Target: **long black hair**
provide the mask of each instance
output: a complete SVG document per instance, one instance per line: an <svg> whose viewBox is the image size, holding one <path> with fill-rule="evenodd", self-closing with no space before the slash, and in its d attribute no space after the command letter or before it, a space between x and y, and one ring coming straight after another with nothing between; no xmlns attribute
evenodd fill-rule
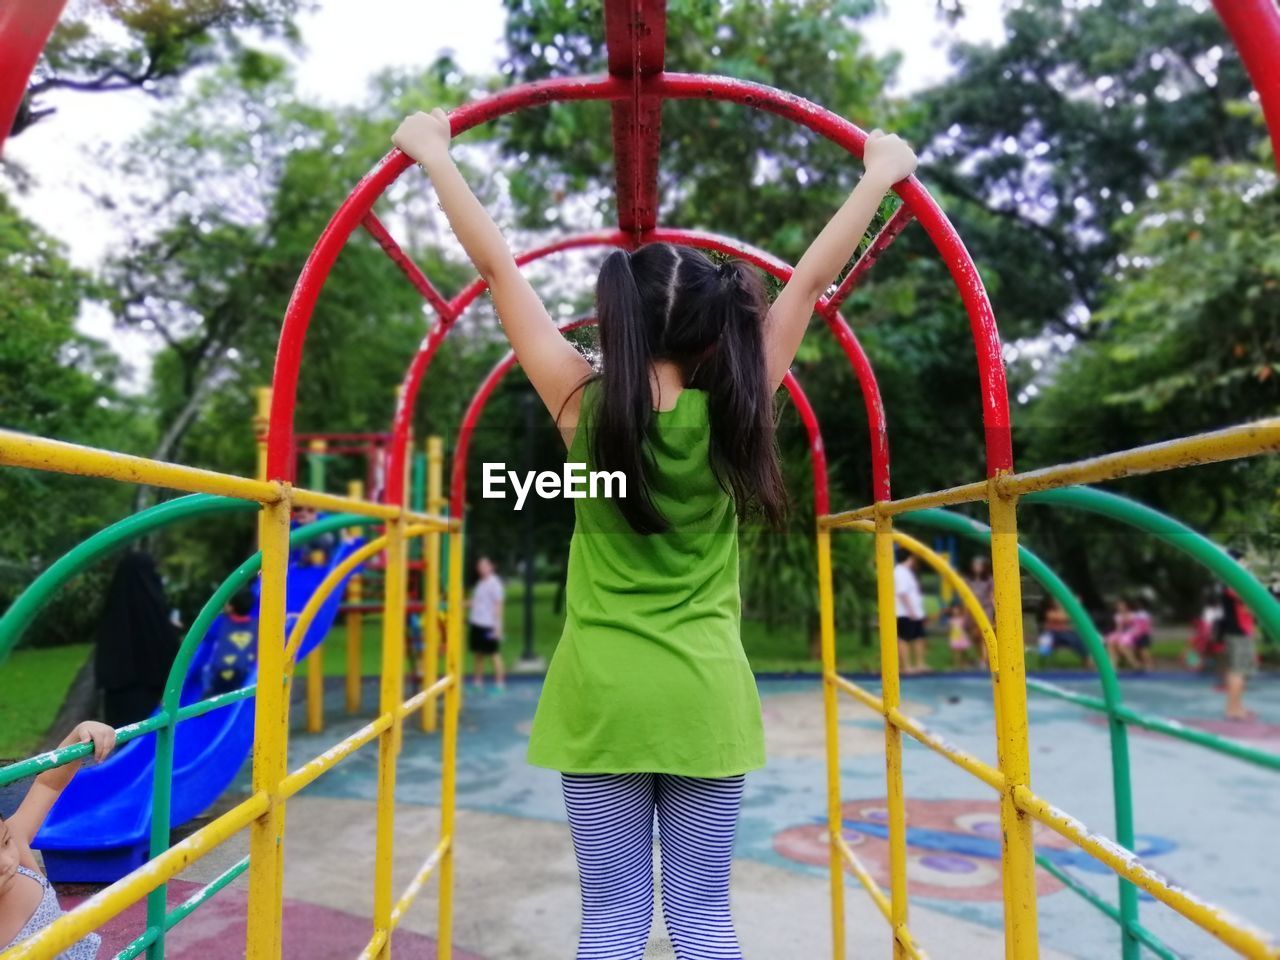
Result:
<svg viewBox="0 0 1280 960"><path fill-rule="evenodd" d="M749 264L733 259L718 265L694 248L654 242L632 252L616 251L604 261L597 283L597 313L602 359L602 392L589 432L594 468L625 473L629 492L617 505L633 529L644 534L664 532L669 526L653 500L651 482L653 461L649 444L654 418L650 372L653 361L669 361L678 367L686 387L705 391L708 397L711 465L722 487L732 495L740 517L758 510L771 524L780 524L787 510L776 445L774 407L765 364L762 329L768 304L762 280Z"/></svg>

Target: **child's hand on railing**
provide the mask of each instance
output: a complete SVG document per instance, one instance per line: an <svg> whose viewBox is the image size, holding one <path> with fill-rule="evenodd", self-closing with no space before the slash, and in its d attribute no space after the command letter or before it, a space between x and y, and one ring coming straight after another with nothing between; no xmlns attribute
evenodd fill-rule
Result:
<svg viewBox="0 0 1280 960"><path fill-rule="evenodd" d="M64 746L80 743L91 743L93 747L93 757L96 762L100 762L106 759L114 749L116 742L116 730L107 724L94 721L86 721L77 725L63 742Z"/></svg>
<svg viewBox="0 0 1280 960"><path fill-rule="evenodd" d="M448 116L442 108L437 108L429 113L418 112L409 116L402 121L392 137L392 143L419 163L426 164L428 160L443 154L447 154L451 136L451 126Z"/></svg>
<svg viewBox="0 0 1280 960"><path fill-rule="evenodd" d="M890 186L910 176L915 170L918 162L915 154L908 144L895 134L887 134L877 128L868 135L864 150L864 161L866 168L866 175L873 178L886 189Z"/></svg>

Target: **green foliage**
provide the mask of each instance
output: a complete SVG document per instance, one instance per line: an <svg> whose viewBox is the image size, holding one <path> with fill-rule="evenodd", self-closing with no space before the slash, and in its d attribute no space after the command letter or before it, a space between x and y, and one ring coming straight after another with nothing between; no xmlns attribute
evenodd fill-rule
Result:
<svg viewBox="0 0 1280 960"><path fill-rule="evenodd" d="M1280 235L1280 194L1273 172L1248 164L1221 164L1201 157L1158 185L1157 195L1121 225L1130 239L1106 285L1103 302L1094 319L1102 333L1070 352L1039 402L1033 405L1025 439L1029 459L1036 463L1070 459L1246 422L1280 410ZM1125 484L1128 492L1231 544L1253 547L1270 569L1280 568L1280 532L1274 514L1278 473L1270 458L1257 458L1138 479ZM1184 615L1194 609L1204 572L1138 538L1112 536L1093 563L1092 577L1153 585ZM1057 545L1099 532L1097 523L1077 520L1054 532Z"/></svg>
<svg viewBox="0 0 1280 960"><path fill-rule="evenodd" d="M1006 43L996 47L961 44L951 49L958 75L921 96L924 119L915 135L926 149L923 178L956 198L947 207L990 285L1003 336L1009 339L1038 335L1046 329L1082 334L1079 308L1094 309L1109 266L1125 241L1115 223L1145 199L1147 189L1198 154L1222 160L1249 157L1258 132L1251 118L1233 108L1252 86L1215 13L1204 4L1177 0L1150 4L1116 0L1087 4L1045 0L1020 0L1005 13Z"/></svg>
<svg viewBox="0 0 1280 960"><path fill-rule="evenodd" d="M88 278L68 265L60 244L22 217L2 194L0 198L0 352L0 427L83 444L129 447L136 443L140 432L131 414L133 403L115 390L120 365L107 346L80 334L74 326L82 298L91 293ZM127 491L115 485L37 471L0 469L0 502L5 505L5 537L0 552L0 610L6 606L31 577L68 548L127 511ZM81 638L88 627L99 584L93 576L78 580L59 596L56 606L41 621L33 638L38 642L66 642Z"/></svg>
<svg viewBox="0 0 1280 960"><path fill-rule="evenodd" d="M300 39L293 19L306 5L300 0L118 0L108 3L72 0L59 20L41 56L14 125L13 136L55 111L40 104L40 94L57 89L99 93L139 88L158 97L174 95L181 77L200 67L217 64L249 53L245 43L248 36L296 45Z"/></svg>

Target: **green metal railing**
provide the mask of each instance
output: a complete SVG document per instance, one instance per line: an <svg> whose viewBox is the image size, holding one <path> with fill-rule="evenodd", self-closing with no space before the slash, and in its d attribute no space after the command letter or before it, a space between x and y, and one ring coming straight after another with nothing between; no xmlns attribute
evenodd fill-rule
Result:
<svg viewBox="0 0 1280 960"><path fill-rule="evenodd" d="M1280 756L1169 720L1140 713L1125 705L1116 672L1094 622L1072 591L1043 560L1023 545L1018 545L1021 567L1061 604L1097 667L1102 698L1081 694L1041 680L1027 679L1027 688L1106 715L1110 745L1116 839L1126 850L1135 848L1134 812L1127 724L1173 737L1267 769L1280 770ZM1265 629L1280 637L1280 605L1253 576L1217 545L1190 528L1143 504L1089 487L1074 487L1025 495L1024 501L1087 510L1135 526L1186 552L1231 586L1254 612ZM1137 960L1142 945L1166 960L1176 960L1177 955L1139 921L1138 891L1128 880L1118 879L1118 909L1040 855L1037 864L1117 923L1122 931L1122 960ZM976 520L942 509L927 509L900 515L902 523L913 523L954 534L989 547L991 528Z"/></svg>
<svg viewBox="0 0 1280 960"><path fill-rule="evenodd" d="M155 858L169 848L172 781L176 727L180 722L252 697L258 687L254 684L182 707L179 702L190 664L212 623L230 599L256 577L262 564L260 552L241 563L210 596L188 629L170 671L156 715L119 729L116 743L122 744L153 731L156 735L149 858ZM24 630L64 583L112 551L152 531L175 523L225 512L257 512L257 503L201 493L169 501L127 518L87 539L53 564L24 591L0 621L0 656L16 644ZM146 949L149 960L163 960L165 934L242 873L249 864L244 858L172 910L167 909L167 883L156 888L147 897L147 926L142 934L116 955L115 960L131 960ZM0 787L90 755L93 744L83 743L54 750L0 769ZM291 532L290 547L296 547L322 535L344 529L380 525L382 520L348 514L333 515Z"/></svg>

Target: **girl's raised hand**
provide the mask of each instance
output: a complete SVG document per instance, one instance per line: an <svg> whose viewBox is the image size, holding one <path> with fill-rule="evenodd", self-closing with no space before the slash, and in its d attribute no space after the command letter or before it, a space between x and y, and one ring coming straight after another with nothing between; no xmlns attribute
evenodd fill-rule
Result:
<svg viewBox="0 0 1280 960"><path fill-rule="evenodd" d="M877 128L868 135L864 150L864 160L867 176L872 177L886 188L910 176L917 167L917 157L909 146L895 134L886 134Z"/></svg>
<svg viewBox="0 0 1280 960"><path fill-rule="evenodd" d="M417 162L422 163L430 157L447 152L451 136L451 125L448 117L442 108L437 108L429 113L423 112L414 113L402 121L392 137L393 144L411 157Z"/></svg>
<svg viewBox="0 0 1280 960"><path fill-rule="evenodd" d="M116 730L107 724L94 721L85 721L76 726L66 740L67 744L82 743L92 743L94 760L100 762L110 755L116 744Z"/></svg>

